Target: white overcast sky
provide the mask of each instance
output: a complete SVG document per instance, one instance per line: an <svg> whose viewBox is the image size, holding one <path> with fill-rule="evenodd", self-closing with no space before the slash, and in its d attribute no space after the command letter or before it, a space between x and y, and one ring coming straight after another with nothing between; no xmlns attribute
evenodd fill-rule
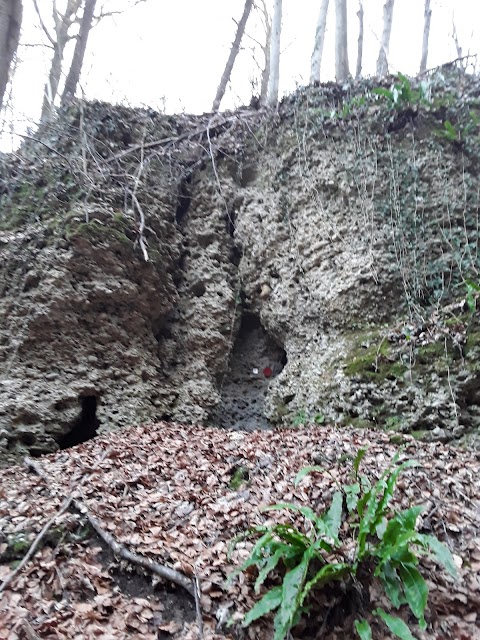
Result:
<svg viewBox="0 0 480 640"><path fill-rule="evenodd" d="M92 31L81 83L87 97L139 106L146 105L171 112L182 111L200 113L209 110L235 33L235 22L242 14L244 0L147 0L123 15L106 19ZM31 0L24 0L24 26L18 66L13 85L12 128L20 130L27 122L31 124L38 119L44 82L48 71L50 50L29 46L42 40ZM299 84L308 84L310 58L320 0L284 0L281 70L281 93L291 92ZM452 35L453 16L464 53L478 53L480 46L480 2L476 0L432 0L433 11L428 66L433 67L457 57ZM423 0L396 0L390 52L390 69L412 75L418 71L423 27ZM250 50L254 40L247 37L233 73L231 83L222 108L229 108L249 103L252 92L252 80L259 75ZM373 75L378 52L384 0L364 0L365 22L364 75ZM328 30L322 72L323 80L333 80L334 0L331 0L327 26ZM350 68L355 70L358 29L356 14L359 0L347 0L349 11ZM263 35L253 19L247 25L247 34L260 40ZM52 0L38 0L47 21ZM111 9L125 5L130 0L104 0Z"/></svg>

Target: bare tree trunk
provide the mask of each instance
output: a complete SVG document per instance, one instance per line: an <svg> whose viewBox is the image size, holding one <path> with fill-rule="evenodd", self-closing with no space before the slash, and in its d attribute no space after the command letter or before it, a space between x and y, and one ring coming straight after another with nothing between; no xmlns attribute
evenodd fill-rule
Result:
<svg viewBox="0 0 480 640"><path fill-rule="evenodd" d="M280 48L281 29L282 19L282 0L275 0L274 5L274 9L272 21L272 28L270 52L270 70L266 104L269 106L276 106L278 101L279 83L279 70Z"/></svg>
<svg viewBox="0 0 480 640"><path fill-rule="evenodd" d="M260 104L265 106L267 99L270 71L270 54L272 31L272 26L268 10L266 5L265 0L261 0L263 18L265 33L265 44L262 48L264 56L264 66L262 74L261 81Z"/></svg>
<svg viewBox="0 0 480 640"><path fill-rule="evenodd" d="M23 9L21 0L0 0L0 109L2 106L4 97L8 82L13 59L17 51L20 35Z"/></svg>
<svg viewBox="0 0 480 640"><path fill-rule="evenodd" d="M456 30L455 15L453 11L452 16L452 35L457 53L458 60L459 58L460 60L463 56L463 49L459 41L457 29Z"/></svg>
<svg viewBox="0 0 480 640"><path fill-rule="evenodd" d="M320 82L321 72L321 67L325 38L326 26L329 3L329 0L322 0L316 29L314 49L311 58L311 66L310 83Z"/></svg>
<svg viewBox="0 0 480 640"><path fill-rule="evenodd" d="M359 32L357 50L356 79L360 78L362 73L363 55L364 29L364 13L363 0L359 0L359 9L357 14L359 21Z"/></svg>
<svg viewBox="0 0 480 640"><path fill-rule="evenodd" d="M229 56L216 93L212 108L213 113L217 111L224 96L227 85L229 81L236 57L239 51L240 45L245 29L246 24L253 5L253 0L245 0L245 2L243 14L238 24L235 38L231 48Z"/></svg>
<svg viewBox="0 0 480 640"><path fill-rule="evenodd" d="M57 95L62 71L65 49L71 37L69 32L78 11L82 3L82 0L69 0L64 12L60 13L56 8L55 3L53 14L55 26L55 33L53 37L44 25L40 11L36 0L33 1L43 30L53 48L53 52L48 79L45 85L41 117L41 122L45 121L53 114L54 102Z"/></svg>
<svg viewBox="0 0 480 640"><path fill-rule="evenodd" d="M388 74L388 58L393 16L393 12L395 0L386 0L383 9L383 29L379 54L377 61L377 76L384 77Z"/></svg>
<svg viewBox="0 0 480 640"><path fill-rule="evenodd" d="M420 73L425 73L427 66L428 53L429 45L429 39L431 20L432 11L430 6L431 4L431 0L425 0L424 17L424 26L422 48L422 53L420 67Z"/></svg>
<svg viewBox="0 0 480 640"><path fill-rule="evenodd" d="M335 58L335 70L336 80L339 84L345 82L349 76L348 45L347 11L347 5L346 0L336 0L336 22L335 45L335 49L336 53Z"/></svg>
<svg viewBox="0 0 480 640"><path fill-rule="evenodd" d="M79 82L84 60L88 39L91 29L97 0L85 0L85 5L72 61L69 72L67 76L65 85L61 101L62 106L69 104L73 99Z"/></svg>

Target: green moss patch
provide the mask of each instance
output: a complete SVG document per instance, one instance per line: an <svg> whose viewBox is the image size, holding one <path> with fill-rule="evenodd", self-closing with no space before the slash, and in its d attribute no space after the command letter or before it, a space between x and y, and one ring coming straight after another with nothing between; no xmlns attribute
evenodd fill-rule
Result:
<svg viewBox="0 0 480 640"><path fill-rule="evenodd" d="M407 366L391 353L391 346L387 340L382 339L379 343L364 347L357 348L353 350L350 357L345 360L344 372L347 376L352 377L379 382L384 379L392 379L401 378L407 370Z"/></svg>

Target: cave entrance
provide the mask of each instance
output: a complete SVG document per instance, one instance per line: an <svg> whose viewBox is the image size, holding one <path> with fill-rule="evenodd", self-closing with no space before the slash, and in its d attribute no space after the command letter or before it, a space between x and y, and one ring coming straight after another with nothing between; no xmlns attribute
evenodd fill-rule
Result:
<svg viewBox="0 0 480 640"><path fill-rule="evenodd" d="M73 422L71 429L65 434L59 442L60 449L65 449L85 442L95 437L99 426L99 421L96 414L98 400L96 396L82 396L79 398L80 410L80 414L77 419Z"/></svg>
<svg viewBox="0 0 480 640"><path fill-rule="evenodd" d="M242 318L240 328L231 354L229 370L225 377L221 391L221 402L213 419L214 424L229 429L243 429L247 430L266 429L271 426L264 414L264 406L269 384L273 378L279 374L286 363L286 355L284 349L271 339L263 327L258 317L252 314L245 313Z"/></svg>

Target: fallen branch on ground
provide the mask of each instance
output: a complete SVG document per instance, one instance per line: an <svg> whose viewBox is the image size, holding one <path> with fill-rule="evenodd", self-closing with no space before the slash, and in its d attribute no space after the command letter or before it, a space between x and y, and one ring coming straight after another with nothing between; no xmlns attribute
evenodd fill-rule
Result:
<svg viewBox="0 0 480 640"><path fill-rule="evenodd" d="M183 588L195 599L195 586L192 580L185 575L175 570L160 564L145 557L130 551L123 545L115 540L115 538L103 528L99 520L90 514L86 506L81 500L71 497L71 503L85 518L100 537L112 550L116 556L138 566L142 567L150 572ZM48 486L48 480L43 470L39 464L26 456L24 463L31 469L41 477Z"/></svg>

